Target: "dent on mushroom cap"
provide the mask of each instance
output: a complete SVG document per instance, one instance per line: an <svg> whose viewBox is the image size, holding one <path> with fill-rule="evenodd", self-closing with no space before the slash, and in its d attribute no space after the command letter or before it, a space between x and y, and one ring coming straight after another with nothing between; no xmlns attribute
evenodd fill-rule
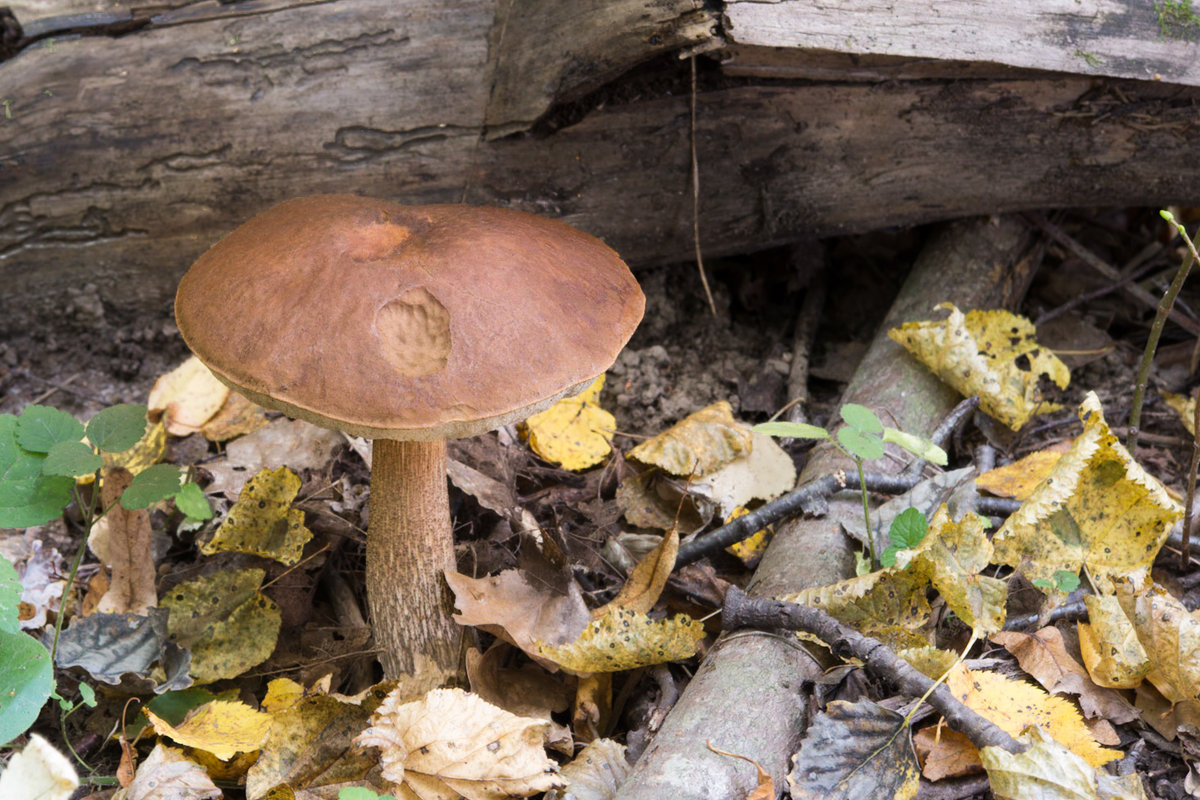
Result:
<svg viewBox="0 0 1200 800"><path fill-rule="evenodd" d="M357 261L368 261L381 259L395 254L411 237L411 232L408 227L390 222L385 214L383 219L373 220L369 223L356 226L346 255Z"/></svg>
<svg viewBox="0 0 1200 800"><path fill-rule="evenodd" d="M445 368L452 347L449 312L435 296L422 286L408 290L384 304L376 313L375 326L384 359L405 377L422 377L436 373Z"/></svg>

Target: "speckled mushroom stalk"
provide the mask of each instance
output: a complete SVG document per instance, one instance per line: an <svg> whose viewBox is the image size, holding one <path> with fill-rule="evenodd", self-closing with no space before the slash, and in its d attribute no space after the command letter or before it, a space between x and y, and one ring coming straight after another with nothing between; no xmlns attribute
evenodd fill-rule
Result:
<svg viewBox="0 0 1200 800"><path fill-rule="evenodd" d="M378 439L373 444L369 529L366 554L366 585L377 650L386 675L393 676L411 675L415 692L455 682L459 669L461 627L452 621L453 601L442 571L456 569L446 475L446 444L444 440L427 442Z"/></svg>

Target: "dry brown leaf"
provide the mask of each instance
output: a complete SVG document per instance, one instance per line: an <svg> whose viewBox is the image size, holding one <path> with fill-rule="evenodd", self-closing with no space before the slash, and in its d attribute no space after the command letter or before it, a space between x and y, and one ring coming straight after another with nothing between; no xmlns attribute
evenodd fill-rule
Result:
<svg viewBox="0 0 1200 800"><path fill-rule="evenodd" d="M474 626L505 639L532 656L538 656L538 643L562 644L576 640L592 618L577 583L569 581L566 594L555 593L550 586L530 584L523 572L512 568L492 577L473 579L461 574L447 571L445 577L455 595L455 603L458 610L454 620L462 625Z"/></svg>
<svg viewBox="0 0 1200 800"><path fill-rule="evenodd" d="M647 615L654 606L674 569L679 546L679 536L677 531L673 529L662 537L662 541L653 551L640 561L628 578L618 595L609 603L593 612L593 618L599 618L613 608L619 607L629 609Z"/></svg>
<svg viewBox="0 0 1200 800"><path fill-rule="evenodd" d="M565 711L571 706L571 691L558 676L553 675L535 664L525 663L519 667L502 665L507 655L513 652L512 646L502 641L496 641L484 654L471 647L466 654L466 671L471 692L486 701L518 716L545 720L551 725L547 741L552 748L573 754L571 730L552 720L552 713Z"/></svg>
<svg viewBox="0 0 1200 800"><path fill-rule="evenodd" d="M117 467L103 469L101 493L103 506L110 510L96 524L89 535L89 548L111 571L108 589L95 607L101 613L130 613L140 615L157 606L156 571L153 559L152 530L148 510L127 510L117 502L124 491L132 482L133 474L125 469Z"/></svg>
<svg viewBox="0 0 1200 800"><path fill-rule="evenodd" d="M753 437L749 426L734 419L731 406L727 401L720 401L690 415L666 431L643 442L628 453L628 457L645 464L656 466L668 473L679 476L702 477L711 473L751 450L753 446Z"/></svg>
<svg viewBox="0 0 1200 800"><path fill-rule="evenodd" d="M1045 689L1053 694L1069 693L1078 696L1080 706L1085 716L1090 718L1101 717L1118 724L1129 722L1137 718L1136 710L1122 697L1110 689L1103 688L1093 683L1087 671L1067 651L1062 635L1058 629L1048 626L1031 634L1015 631L1004 631L992 634L989 638L1003 646L1016 657L1022 669L1036 679Z"/></svg>
<svg viewBox="0 0 1200 800"><path fill-rule="evenodd" d="M601 673L579 676L572 717L572 728L580 742L590 742L598 738L601 731L607 728L612 714L612 673Z"/></svg>
<svg viewBox="0 0 1200 800"><path fill-rule="evenodd" d="M913 736L913 745L922 766L922 776L931 781L960 777L978 773L983 769L978 750L965 735L936 723L916 731Z"/></svg>
<svg viewBox="0 0 1200 800"><path fill-rule="evenodd" d="M563 786L555 762L547 757L542 743L548 726L544 721L518 717L458 689L433 689L422 699L409 703L394 693L388 696L371 717L371 726L355 739L360 746L379 748L384 777L406 798L436 798L447 800L463 797L473 800L506 800L512 796L523 797Z"/></svg>
<svg viewBox="0 0 1200 800"><path fill-rule="evenodd" d="M147 405L151 411L163 411L162 422L167 432L174 436L187 436L200 431L203 425L222 407L230 393L230 388L216 378L208 368L196 356L191 356L172 371L160 377L151 390Z"/></svg>
<svg viewBox="0 0 1200 800"><path fill-rule="evenodd" d="M203 425L201 431L208 440L214 442L223 442L252 432L268 424L267 411L237 392L230 392L224 403L212 418Z"/></svg>

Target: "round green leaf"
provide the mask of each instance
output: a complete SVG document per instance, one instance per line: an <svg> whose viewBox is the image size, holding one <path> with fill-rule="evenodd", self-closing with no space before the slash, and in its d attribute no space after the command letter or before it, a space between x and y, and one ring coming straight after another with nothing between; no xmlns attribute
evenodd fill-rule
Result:
<svg viewBox="0 0 1200 800"><path fill-rule="evenodd" d="M23 590L14 566L6 559L0 556L0 633L19 633L19 605Z"/></svg>
<svg viewBox="0 0 1200 800"><path fill-rule="evenodd" d="M16 429L18 418L10 414L0 414L0 480L12 479L16 480L33 479L41 474L43 455L31 453L21 448L16 439Z"/></svg>
<svg viewBox="0 0 1200 800"><path fill-rule="evenodd" d="M58 442L80 441L84 434L84 425L70 415L53 407L33 405L26 408L16 422L16 439L23 449L36 453L46 453Z"/></svg>
<svg viewBox="0 0 1200 800"><path fill-rule="evenodd" d="M212 509L205 496L203 491L197 484L189 482L183 485L175 496L176 507L191 520L206 520L212 518Z"/></svg>
<svg viewBox="0 0 1200 800"><path fill-rule="evenodd" d="M828 438L828 431L820 427L803 423L785 422L768 422L756 425L752 428L754 432L770 436L785 438L822 439Z"/></svg>
<svg viewBox="0 0 1200 800"><path fill-rule="evenodd" d="M884 454L882 442L878 437L868 433L863 433L851 427L843 427L837 431L837 438L840 444L855 457L865 460L871 460L881 458Z"/></svg>
<svg viewBox="0 0 1200 800"><path fill-rule="evenodd" d="M944 450L929 440L886 426L883 430L883 441L894 443L911 453L940 466L945 466L948 461L948 456Z"/></svg>
<svg viewBox="0 0 1200 800"><path fill-rule="evenodd" d="M0 633L0 746L5 745L26 731L35 721L54 688L53 672L49 653L43 645L26 633Z"/></svg>
<svg viewBox="0 0 1200 800"><path fill-rule="evenodd" d="M72 501L73 478L40 475L30 479L14 479L0 480L0 528L23 528L46 523L60 516L63 510Z"/></svg>
<svg viewBox="0 0 1200 800"><path fill-rule="evenodd" d="M121 497L121 506L129 510L144 509L159 501L170 498L180 491L182 473L178 466L167 464L159 464L150 467L136 475Z"/></svg>
<svg viewBox="0 0 1200 800"><path fill-rule="evenodd" d="M109 407L96 414L88 424L86 430L87 437L99 450L112 453L124 452L135 446L143 438L148 423L146 418L147 410L146 406L138 404L122 404Z"/></svg>
<svg viewBox="0 0 1200 800"><path fill-rule="evenodd" d="M45 475L76 477L93 473L103 465L103 459L87 445L79 441L58 442L49 449L41 469Z"/></svg>
<svg viewBox="0 0 1200 800"><path fill-rule="evenodd" d="M882 432L883 426L876 414L868 408L858 404L850 403L843 406L840 410L840 415L846 424L860 432L876 434Z"/></svg>

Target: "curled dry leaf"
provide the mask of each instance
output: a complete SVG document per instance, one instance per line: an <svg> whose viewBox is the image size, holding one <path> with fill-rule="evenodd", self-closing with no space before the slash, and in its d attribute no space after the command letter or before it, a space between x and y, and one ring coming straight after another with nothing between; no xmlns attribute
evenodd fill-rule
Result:
<svg viewBox="0 0 1200 800"><path fill-rule="evenodd" d="M1171 703L1185 703L1195 710L1200 704L1200 625L1200 621L1191 615L1183 604L1164 589L1153 583L1138 592L1128 581L1118 581L1116 587L1120 606L1132 623L1138 639L1146 651L1151 667L1146 677Z"/></svg>
<svg viewBox="0 0 1200 800"><path fill-rule="evenodd" d="M517 717L459 689L434 689L419 701L407 702L396 693L390 694L371 717L371 726L355 739L360 746L378 748L384 778L394 786L400 799L435 797L444 800L462 797L471 800L505 800L513 796L524 797L564 786L554 762L546 756L543 743L548 724L544 721Z"/></svg>
<svg viewBox="0 0 1200 800"><path fill-rule="evenodd" d="M648 465L653 465L673 475L697 477L706 476L744 454L748 454L753 446L753 437L750 426L733 419L731 405L726 401L720 401L690 415L666 431L645 441L629 452L628 457Z"/></svg>
<svg viewBox="0 0 1200 800"><path fill-rule="evenodd" d="M1079 409L1083 430L1046 480L1002 526L993 539L996 560L1024 572L1031 580L1043 579L1052 583L1058 570L1076 573L1085 565L1099 589L1110 589L1112 576L1144 575L1168 535L1171 525L1182 516L1182 509L1167 493L1163 485L1137 464L1109 429L1096 394L1089 392Z"/></svg>
<svg viewBox="0 0 1200 800"><path fill-rule="evenodd" d="M201 433L210 441L223 442L250 433L268 424L269 420L265 409L252 402L240 393L230 392L224 403L214 416L203 425Z"/></svg>
<svg viewBox="0 0 1200 800"><path fill-rule="evenodd" d="M641 560L629 576L618 595L607 605L599 609L593 614L594 618L602 616L613 608L621 607L644 614L648 614L657 601L673 571L679 546L679 536L677 531L673 529L662 537L662 540L654 550Z"/></svg>
<svg viewBox="0 0 1200 800"><path fill-rule="evenodd" d="M1056 410L1061 407L1043 401L1038 382L1043 373L1061 388L1066 388L1070 379L1069 369L1055 356L1035 341L1035 328L1028 319L1002 310L973 310L964 315L951 303L942 303L937 309L950 309L946 321L908 323L889 332L889 336L906 348L944 381L965 396L980 395L980 409L1015 430L1021 428L1034 414Z"/></svg>
<svg viewBox="0 0 1200 800"><path fill-rule="evenodd" d="M1194 426L1195 398L1191 396L1184 396L1163 391L1162 396L1167 404L1179 417L1181 422L1190 434L1195 435Z"/></svg>
<svg viewBox="0 0 1200 800"><path fill-rule="evenodd" d="M197 432L222 407L230 393L229 388L215 377L209 369L196 356L191 356L172 371L160 377L151 390L147 404L150 410L163 412L162 422L167 432L174 436L187 436Z"/></svg>

